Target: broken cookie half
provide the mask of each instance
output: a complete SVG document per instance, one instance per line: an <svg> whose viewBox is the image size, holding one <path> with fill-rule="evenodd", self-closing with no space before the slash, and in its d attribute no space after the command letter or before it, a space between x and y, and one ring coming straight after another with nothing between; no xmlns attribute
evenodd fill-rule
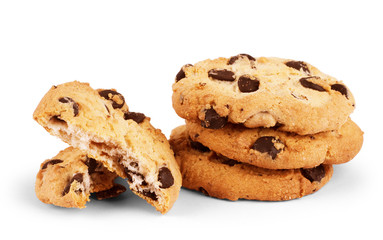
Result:
<svg viewBox="0 0 383 240"><path fill-rule="evenodd" d="M94 159L89 157L82 151L72 147L68 147L51 159L46 160L41 164L40 169L36 177L35 190L37 196L42 202L68 208L85 208L85 204L89 201L90 194L95 193L96 198L100 200L117 196L127 189L123 186L113 182L118 176L114 173L109 171L99 162Z"/></svg>
<svg viewBox="0 0 383 240"><path fill-rule="evenodd" d="M171 208L178 196L181 185L181 176L179 168L175 160L174 155L166 138L159 129L155 129L150 123L150 119L141 113L130 112L123 96L114 89L104 89L94 90L86 83L75 81L52 87L43 98L37 107L33 115L34 119L49 132L71 145L84 151L90 156L102 162L104 166L121 177L126 178L132 191L155 207L160 213L165 213Z"/></svg>

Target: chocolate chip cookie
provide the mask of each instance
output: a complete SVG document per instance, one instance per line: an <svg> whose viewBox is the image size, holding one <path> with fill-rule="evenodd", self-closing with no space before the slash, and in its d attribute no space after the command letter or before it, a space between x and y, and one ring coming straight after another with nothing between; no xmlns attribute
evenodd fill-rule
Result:
<svg viewBox="0 0 383 240"><path fill-rule="evenodd" d="M249 128L236 124L227 123L223 128L217 129L209 129L205 128L198 122L186 121L187 131L192 141L197 142L220 154L232 159L264 168L273 169L311 168L322 164L338 164L347 162L354 158L361 148L363 141L363 133L359 127L349 118L343 126L338 130L323 132L311 135L300 135L281 131L270 128Z"/></svg>
<svg viewBox="0 0 383 240"><path fill-rule="evenodd" d="M200 121L205 128L218 129L223 127L228 122L236 124L242 124L248 128L265 127L277 127L282 131L293 132L302 135L313 134L325 131L337 130L346 122L349 115L353 112L355 104L354 98L350 90L340 81L321 72L313 66L305 62L279 58L271 58L263 57L255 58L247 54L241 54L228 58L209 59L192 65L188 64L182 67L176 78L173 88L172 102L176 113L182 118L194 121Z"/></svg>
<svg viewBox="0 0 383 240"><path fill-rule="evenodd" d="M307 168L284 170L273 170L261 168L224 157L202 146L195 143L191 142L186 130L186 126L180 126L172 131L170 142L175 153L176 159L180 166L183 179L183 187L190 189L199 191L209 196L224 199L234 200L241 199L251 199L269 201L278 201L299 198L317 191L329 181L332 175L333 171L332 165L323 164L313 168Z"/></svg>
<svg viewBox="0 0 383 240"><path fill-rule="evenodd" d="M162 213L166 213L177 199L182 181L179 169L172 151L166 138L159 129L155 129L150 123L150 118L141 113L130 111L123 96L114 89L104 89L94 90L88 84L75 81L52 87L43 98L37 107L33 115L34 119L49 132L71 145L84 151L90 156L102 162L109 170L126 179L129 183L131 190L139 196L154 206Z"/></svg>
<svg viewBox="0 0 383 240"><path fill-rule="evenodd" d="M95 193L97 199L103 199L117 196L126 190L124 186L114 183L114 179L118 176L111 172L104 167L103 164L88 156L82 151L73 147L69 147L62 151L54 157L45 161L41 164L40 169L36 177L35 190L37 196L42 202L68 208L85 208L85 205L88 200L91 193Z"/></svg>

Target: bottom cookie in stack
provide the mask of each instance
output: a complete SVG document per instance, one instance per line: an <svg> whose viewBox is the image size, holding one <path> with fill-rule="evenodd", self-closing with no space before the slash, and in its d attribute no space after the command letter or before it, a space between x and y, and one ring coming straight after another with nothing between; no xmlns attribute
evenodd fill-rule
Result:
<svg viewBox="0 0 383 240"><path fill-rule="evenodd" d="M170 143L174 150L176 159L181 169L183 180L183 187L202 192L206 195L217 198L233 200L244 199L270 201L278 201L299 198L317 191L327 183L331 178L333 171L332 165L328 164L322 164L313 168L308 168L280 170L261 168L245 163L240 162L227 158L212 151L207 147L197 142L191 141L186 126L180 126L173 130L170 139Z"/></svg>
<svg viewBox="0 0 383 240"><path fill-rule="evenodd" d="M123 186L114 182L118 175L111 172L104 167L102 163L90 158L82 151L69 146L54 157L43 162L36 177L35 190L37 196L42 202L68 208L85 208L85 204L89 199L91 193L95 193L96 198L100 200L118 196L127 189Z"/></svg>

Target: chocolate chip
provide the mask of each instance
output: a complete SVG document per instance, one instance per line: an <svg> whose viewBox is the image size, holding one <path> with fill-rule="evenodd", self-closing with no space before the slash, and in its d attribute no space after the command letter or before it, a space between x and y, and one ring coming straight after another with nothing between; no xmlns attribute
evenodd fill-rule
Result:
<svg viewBox="0 0 383 240"><path fill-rule="evenodd" d="M186 77L185 73L182 67L178 73L177 72L176 78L176 82L177 82L182 79Z"/></svg>
<svg viewBox="0 0 383 240"><path fill-rule="evenodd" d="M99 165L99 164L95 159L91 158L87 158L86 163L85 163L88 167L88 173L91 174L97 172L95 171L96 169Z"/></svg>
<svg viewBox="0 0 383 240"><path fill-rule="evenodd" d="M167 188L171 187L174 183L174 179L170 170L166 167L161 167L163 168L160 168L158 176L158 180L161 184L160 188L166 189Z"/></svg>
<svg viewBox="0 0 383 240"><path fill-rule="evenodd" d="M199 190L201 192L206 196L210 196L208 192L202 187L200 187Z"/></svg>
<svg viewBox="0 0 383 240"><path fill-rule="evenodd" d="M41 169L45 169L49 166L47 165L54 165L60 163L64 162L62 161L64 160L57 159L53 159L51 160L50 160L44 163L44 164L41 168Z"/></svg>
<svg viewBox="0 0 383 240"><path fill-rule="evenodd" d="M344 85L340 84L333 84L332 86L331 84L331 89L339 92L343 95L346 96L347 100L348 98L348 91L346 87Z"/></svg>
<svg viewBox="0 0 383 240"><path fill-rule="evenodd" d="M256 78L252 79L250 76L244 75L240 77L238 81L238 86L240 91L243 92L247 93L248 92L253 92L258 90L259 88L260 83L258 79Z"/></svg>
<svg viewBox="0 0 383 240"><path fill-rule="evenodd" d="M153 192L149 190L143 190L142 193L143 195L150 198L155 201L158 199L157 195Z"/></svg>
<svg viewBox="0 0 383 240"><path fill-rule="evenodd" d="M262 153L267 153L273 158L271 159L275 159L278 153L281 152L282 149L277 149L275 145L275 143L282 143L281 141L272 136L265 136L257 139L255 143L253 144L252 149L254 149Z"/></svg>
<svg viewBox="0 0 383 240"><path fill-rule="evenodd" d="M187 64L183 66L177 74L176 77L176 82L177 82L186 77L184 70L184 68L189 67L194 65L191 64Z"/></svg>
<svg viewBox="0 0 383 240"><path fill-rule="evenodd" d="M51 116L50 121L54 121L52 122L57 123L66 124L66 121L61 119L61 116L58 115L57 117L57 115L52 117Z"/></svg>
<svg viewBox="0 0 383 240"><path fill-rule="evenodd" d="M289 67L293 68L299 71L302 70L307 73L310 73L310 69L309 71L307 64L305 62L301 61L288 61L290 62L286 62L285 65Z"/></svg>
<svg viewBox="0 0 383 240"><path fill-rule="evenodd" d="M239 54L235 56L233 56L229 59L227 64L230 65L234 64L239 58L245 58L245 57L249 59L251 61L255 61L256 59L250 55L248 54Z"/></svg>
<svg viewBox="0 0 383 240"><path fill-rule="evenodd" d="M138 172L134 171L131 170L125 167L124 166L124 171L128 180L129 183L132 183L133 181L133 176L142 180L141 185L146 186L148 185L146 181L145 180L145 176L142 174Z"/></svg>
<svg viewBox="0 0 383 240"><path fill-rule="evenodd" d="M72 179L72 183L74 181L76 181L80 183L84 182L83 181L83 174L82 173L78 173L74 175Z"/></svg>
<svg viewBox="0 0 383 240"><path fill-rule="evenodd" d="M275 122L277 123L272 127L269 128L276 130L286 125L284 124L279 122Z"/></svg>
<svg viewBox="0 0 383 240"><path fill-rule="evenodd" d="M136 162L131 162L128 164L134 168L138 168L138 163Z"/></svg>
<svg viewBox="0 0 383 240"><path fill-rule="evenodd" d="M116 183L113 187L107 190L102 191L98 192L95 193L96 198L99 200L101 200L116 197L122 193L126 191L126 189L123 185L117 184Z"/></svg>
<svg viewBox="0 0 383 240"><path fill-rule="evenodd" d="M124 168L124 171L127 179L129 183L132 183L133 182L132 171L127 168Z"/></svg>
<svg viewBox="0 0 383 240"><path fill-rule="evenodd" d="M59 102L64 103L72 103L72 104L73 109L74 113L75 118L78 114L79 112L79 107L77 103L71 98L67 97L63 97L59 99Z"/></svg>
<svg viewBox="0 0 383 240"><path fill-rule="evenodd" d="M84 182L83 181L83 175L82 173L78 173L76 174L75 174L72 178L67 184L62 193L62 196L67 195L65 194L69 193L71 185L74 181L76 181L80 183Z"/></svg>
<svg viewBox="0 0 383 240"><path fill-rule="evenodd" d="M303 87L311 89L322 92L325 91L326 91L322 86L318 85L307 80L308 79L312 78L313 77L309 77L305 78L301 78L299 81Z"/></svg>
<svg viewBox="0 0 383 240"><path fill-rule="evenodd" d="M137 173L125 167L124 170L125 173L130 184L131 183L133 182L133 175L134 175Z"/></svg>
<svg viewBox="0 0 383 240"><path fill-rule="evenodd" d="M121 94L116 91L112 90L103 90L99 92L99 95L104 98L112 101L112 107L115 109L121 108L123 107L125 103L125 99L124 98ZM118 98L119 102L116 102L116 97Z"/></svg>
<svg viewBox="0 0 383 240"><path fill-rule="evenodd" d="M194 141L193 141L190 139L189 138L190 144L190 145L192 148L201 152L210 152L210 149L202 144L202 143Z"/></svg>
<svg viewBox="0 0 383 240"><path fill-rule="evenodd" d="M217 80L226 81L233 81L235 80L235 76L234 72L231 71L226 69L211 69L208 73L208 75L209 77Z"/></svg>
<svg viewBox="0 0 383 240"><path fill-rule="evenodd" d="M222 117L212 108L205 110L205 120L203 121L201 121L201 125L206 128L213 129L218 129L222 128L226 125L227 121L227 117Z"/></svg>
<svg viewBox="0 0 383 240"><path fill-rule="evenodd" d="M302 175L311 182L315 181L320 182L322 178L324 178L326 173L323 165L320 165L314 168L306 169L303 169L305 168L300 169Z"/></svg>
<svg viewBox="0 0 383 240"><path fill-rule="evenodd" d="M125 113L124 114L124 119L127 120L131 119L132 120L139 124L139 123L143 122L143 121L146 117L143 113L133 112L127 112Z"/></svg>

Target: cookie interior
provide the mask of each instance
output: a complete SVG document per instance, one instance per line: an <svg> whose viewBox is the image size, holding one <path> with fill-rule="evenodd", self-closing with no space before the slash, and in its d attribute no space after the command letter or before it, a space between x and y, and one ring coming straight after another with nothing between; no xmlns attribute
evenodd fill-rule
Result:
<svg viewBox="0 0 383 240"><path fill-rule="evenodd" d="M48 122L46 127L55 135L74 146L81 149L86 149L93 156L100 156L109 170L116 171L119 175L127 178L131 189L137 193L152 201L157 201L160 205L164 204L164 196L160 189L159 183L155 175L143 172L140 159L128 148L122 148L112 140L107 141L81 129L55 117L52 117Z"/></svg>

